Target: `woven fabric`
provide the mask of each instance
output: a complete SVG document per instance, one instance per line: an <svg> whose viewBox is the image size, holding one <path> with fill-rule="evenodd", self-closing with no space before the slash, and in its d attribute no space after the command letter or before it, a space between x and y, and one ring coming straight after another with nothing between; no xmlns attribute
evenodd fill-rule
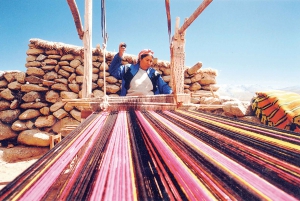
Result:
<svg viewBox="0 0 300 201"><path fill-rule="evenodd" d="M261 122L267 125L276 127L281 129L292 130L290 131L300 132L300 95L296 93L291 92L279 91L274 91L256 92L257 96L254 100L253 98L252 109L254 110L257 117L260 118Z"/></svg>

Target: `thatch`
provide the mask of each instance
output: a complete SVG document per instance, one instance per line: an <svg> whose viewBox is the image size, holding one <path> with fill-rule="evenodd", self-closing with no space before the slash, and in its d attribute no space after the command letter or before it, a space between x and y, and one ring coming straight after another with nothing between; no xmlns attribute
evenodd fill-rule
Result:
<svg viewBox="0 0 300 201"><path fill-rule="evenodd" d="M199 71L200 73L204 73L212 75L217 76L218 72L217 70L209 68L205 69L200 69Z"/></svg>
<svg viewBox="0 0 300 201"><path fill-rule="evenodd" d="M66 53L66 54L83 55L84 51L84 47L82 46L78 46L67 44L60 42L55 42L47 41L40 39L34 38L29 40L31 44L35 45L36 48L40 47L45 49L54 50L55 50ZM124 60L131 62L135 62L137 60L137 56L136 55L132 55L125 53L124 56ZM199 72L213 75L217 75L217 71L209 68L210 69L203 69L199 70ZM170 62L161 60L155 59L155 64L161 66L170 66ZM99 48L93 48L92 51L94 55L99 55L103 56L103 50L98 47ZM106 51L106 57L110 57L112 58L117 52ZM185 70L186 69L190 68L187 66L185 66Z"/></svg>
<svg viewBox="0 0 300 201"><path fill-rule="evenodd" d="M34 38L29 40L31 44L33 44L37 47L39 47L51 50L56 50L61 51L65 53L69 53L79 55L83 53L84 52L84 48L79 46L72 45L59 42L55 42L47 41L40 39ZM95 51L96 51L96 49L92 50Z"/></svg>
<svg viewBox="0 0 300 201"><path fill-rule="evenodd" d="M84 47L82 46L77 46L63 43L59 42L55 42L47 41L41 39L35 38L31 39L28 41L35 46L37 48L39 47L45 49L52 50L56 50L60 52L62 52L66 54L83 55L84 51ZM137 59L137 57L138 56L125 53L124 56L124 60L131 62L135 62ZM99 55L103 56L103 50L99 47L95 48L93 48L92 51L94 55ZM156 63L158 64L165 65L169 65L169 63L168 61L158 60L156 58ZM106 57L110 57L112 58L117 52L106 51Z"/></svg>
<svg viewBox="0 0 300 201"><path fill-rule="evenodd" d="M0 79L3 78L4 75L8 73L19 73L22 71L16 70L12 70L4 71L0 70Z"/></svg>
<svg viewBox="0 0 300 201"><path fill-rule="evenodd" d="M29 42L37 47L39 47L51 50L56 50L61 51L68 54L82 55L84 52L84 47L82 46L78 46L67 44L60 42L56 42L46 41L41 39L35 38L31 39L30 38ZM92 48L93 55L94 54L103 55L102 50L103 49L97 48ZM117 53L115 52L106 51L107 56L113 56ZM136 56L127 54L124 55L127 56L136 58Z"/></svg>
<svg viewBox="0 0 300 201"><path fill-rule="evenodd" d="M60 52L62 52L66 54L83 55L84 53L84 47L82 46L77 46L63 43L59 42L55 42L47 41L40 39L34 38L29 40L31 44L32 44L37 48L41 48L51 50L56 50ZM137 60L137 56L136 55L132 55L125 53L124 56L124 60L129 61L130 63ZM103 50L99 47L97 45L97 48L92 48L92 51L93 55L98 55L103 56ZM108 51L106 49L106 57L108 57L112 58L118 52L114 52ZM162 62L164 61L159 61Z"/></svg>

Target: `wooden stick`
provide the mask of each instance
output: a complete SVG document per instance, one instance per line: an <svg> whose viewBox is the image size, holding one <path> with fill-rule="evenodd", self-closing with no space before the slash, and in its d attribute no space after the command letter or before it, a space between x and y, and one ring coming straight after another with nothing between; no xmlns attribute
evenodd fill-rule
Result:
<svg viewBox="0 0 300 201"><path fill-rule="evenodd" d="M178 30L179 34L183 33L189 26L203 11L213 0L204 0L201 4L188 19L184 22L183 26Z"/></svg>
<svg viewBox="0 0 300 201"><path fill-rule="evenodd" d="M76 4L75 0L67 0L69 6L74 20L77 31L80 39L82 40L83 38L84 33L83 30L81 20L79 13L78 8Z"/></svg>
<svg viewBox="0 0 300 201"><path fill-rule="evenodd" d="M6 185L10 183L10 181L8 182L0 182L0 185Z"/></svg>

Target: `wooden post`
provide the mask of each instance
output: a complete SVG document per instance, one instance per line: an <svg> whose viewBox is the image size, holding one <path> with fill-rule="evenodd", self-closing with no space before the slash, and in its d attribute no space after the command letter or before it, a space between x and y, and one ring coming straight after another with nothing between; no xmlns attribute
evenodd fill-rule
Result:
<svg viewBox="0 0 300 201"><path fill-rule="evenodd" d="M82 98L87 98L91 95L92 91L92 1L88 0L85 0L85 14L84 18L85 24L84 35L83 39L84 49L84 76L82 88Z"/></svg>
<svg viewBox="0 0 300 201"><path fill-rule="evenodd" d="M190 18L185 19L184 25L180 28L179 29L179 24L180 20L177 16L176 20L175 31L170 47L171 51L171 84L174 94L175 101L179 107L182 103L190 103L191 96L187 95L189 94L184 94L184 81L185 59L185 31L188 27L202 12L213 0L204 0L201 4L190 17Z"/></svg>
<svg viewBox="0 0 300 201"><path fill-rule="evenodd" d="M52 149L55 145L57 143L61 141L61 134L60 133L56 135L50 135L50 139L49 137L50 143L50 149Z"/></svg>
<svg viewBox="0 0 300 201"><path fill-rule="evenodd" d="M178 32L180 19L179 17L176 18L175 33L172 40L171 47L171 75L172 81L171 83L174 94L175 101L178 106L182 105L182 103L189 103L190 101L190 95L188 94L184 94L184 81L185 59L185 32L181 33Z"/></svg>
<svg viewBox="0 0 300 201"><path fill-rule="evenodd" d="M174 94L178 94L183 93L184 87L184 76L185 54L185 32L181 33L180 35L178 31L179 29L180 18L178 16L176 19L175 30L175 34L174 34L171 46L172 52L172 67L171 71L172 75L172 88L174 92Z"/></svg>

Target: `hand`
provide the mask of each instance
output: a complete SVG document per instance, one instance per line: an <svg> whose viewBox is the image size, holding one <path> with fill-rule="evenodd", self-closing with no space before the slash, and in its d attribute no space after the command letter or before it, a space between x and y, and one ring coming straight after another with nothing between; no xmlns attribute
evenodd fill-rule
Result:
<svg viewBox="0 0 300 201"><path fill-rule="evenodd" d="M123 42L121 44L120 42L119 49L119 56L122 57L123 57L124 52L125 53L127 45Z"/></svg>

